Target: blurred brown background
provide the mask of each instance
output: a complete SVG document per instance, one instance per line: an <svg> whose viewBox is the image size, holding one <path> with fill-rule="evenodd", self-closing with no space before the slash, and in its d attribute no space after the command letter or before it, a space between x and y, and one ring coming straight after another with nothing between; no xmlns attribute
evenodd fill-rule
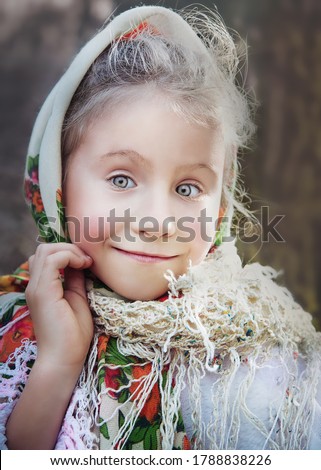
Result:
<svg viewBox="0 0 321 470"><path fill-rule="evenodd" d="M216 0L215 5L229 27L238 31L249 45L249 67L246 83L249 88L253 88L260 103L256 118L258 132L250 150L243 157L243 181L253 200L252 206L260 220L261 206L268 206L270 221L276 215L286 216L275 226L285 242L278 242L271 236L267 240L267 231L263 220L263 240L252 243L242 237L239 244L244 260L258 261L284 271L279 281L288 287L304 308L312 313L317 327L321 328L321 251L319 244L321 225L321 3L317 0ZM1 169L0 202L0 274L10 272L35 250L36 229L23 201L22 184L25 154L34 119L45 97L79 49L113 10L122 11L141 2L101 0L0 0L0 107L0 147ZM155 4L179 8L190 3L179 1L148 1L147 4ZM203 0L202 4L214 8L214 3Z"/></svg>

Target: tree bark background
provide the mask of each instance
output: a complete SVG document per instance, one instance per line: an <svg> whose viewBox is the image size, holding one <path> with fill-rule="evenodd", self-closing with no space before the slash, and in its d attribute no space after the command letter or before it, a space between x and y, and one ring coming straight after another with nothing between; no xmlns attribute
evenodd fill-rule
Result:
<svg viewBox="0 0 321 470"><path fill-rule="evenodd" d="M321 250L319 246L321 227L321 3L317 0L217 0L215 4L228 27L237 30L249 45L249 67L246 82L247 88L253 88L260 103L256 117L257 133L250 150L242 155L242 180L253 201L251 207L257 210L257 216L260 221L262 206L268 206L270 220L275 215L286 215L276 227L285 242L275 241L272 236L268 236L263 222L263 234L257 242L249 243L243 236L238 242L244 261L251 260L271 265L284 273L279 282L288 287L303 307L314 315L315 323L321 328ZM34 120L43 100L81 46L101 25L114 7L119 12L139 3L131 1L113 2L106 0L3 0L0 4L0 51L2 59L0 65L0 148L1 170L0 201L1 232L0 237L0 273L10 272L35 250L36 231L29 213L25 207L21 190L26 149ZM189 2L149 1L147 3L180 8ZM202 1L204 5L214 8L214 2Z"/></svg>

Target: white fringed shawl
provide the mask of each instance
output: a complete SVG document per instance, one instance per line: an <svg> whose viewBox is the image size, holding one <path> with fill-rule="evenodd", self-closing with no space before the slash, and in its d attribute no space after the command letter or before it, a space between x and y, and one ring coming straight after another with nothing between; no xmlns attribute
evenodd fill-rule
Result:
<svg viewBox="0 0 321 470"><path fill-rule="evenodd" d="M256 263L243 267L235 247L230 244L220 248L200 265L192 268L177 280L169 273L169 297L163 302L130 302L96 289L90 290L88 295L91 306L96 315L95 322L98 331L118 338L118 350L126 356L132 355L152 363L151 376L144 389L128 410L123 426L114 437L113 446L125 441L135 426L135 421L157 379L161 390L162 410L162 424L160 429L162 448L169 449L173 447L181 393L188 386L192 415L194 447L202 449L206 446L213 449L236 449L241 429L241 417L246 418L265 436L267 449L305 449L309 444L317 384L320 376L320 336L311 324L311 316L295 303L289 291L280 287L272 280L276 275L274 270ZM256 371L276 356L282 369L280 374L284 389L284 395L276 410L269 402L261 405L270 409L272 423L262 423L251 411L251 403L247 403L247 394L255 379ZM201 395L201 378L207 375L207 382L211 374L214 387L208 390L212 405L211 418L202 416ZM234 403L230 402L230 390L241 365L248 370L234 395ZM163 387L161 371L165 365L169 367L167 384ZM106 422L112 421L112 416L102 416ZM171 387L171 378L175 379L175 388Z"/></svg>
<svg viewBox="0 0 321 470"><path fill-rule="evenodd" d="M98 448L98 424L107 423L112 431L109 440L104 439L100 447L110 448L121 447L135 427L135 422L154 385L158 381L161 393L162 419L160 430L160 442L163 449L174 448L175 430L182 397L187 395L191 411L192 442L193 448L237 449L246 421L264 437L264 449L309 449L315 413L317 388L320 376L320 333L316 332L311 322L311 316L296 303L289 292L274 282L275 271L256 263L243 267L234 246L223 246L199 265L189 269L188 273L176 279L168 272L169 290L168 299L164 301L130 302L104 289L89 288L88 297L94 314L96 329L93 345L69 406L56 448ZM135 356L152 364L150 375L145 378L143 390L135 398L125 404L112 400L107 389L98 390L97 357L97 340L102 333L116 337L119 352L125 356ZM268 410L268 419L264 421L254 411L249 392L259 379L259 371L272 361L277 363L281 395L276 402L267 403L262 400L261 407ZM10 359L16 362L15 374L2 390L1 426L3 431L6 415L10 414L13 402L20 394L17 385L26 379L26 362L37 354L34 344L26 342ZM119 409L126 410L123 426L115 425ZM162 384L162 368L168 366L168 380ZM111 406L101 415L101 403L106 399ZM201 385L205 378L208 388L205 396ZM204 399L210 412L204 415ZM175 378L175 387L170 386Z"/></svg>

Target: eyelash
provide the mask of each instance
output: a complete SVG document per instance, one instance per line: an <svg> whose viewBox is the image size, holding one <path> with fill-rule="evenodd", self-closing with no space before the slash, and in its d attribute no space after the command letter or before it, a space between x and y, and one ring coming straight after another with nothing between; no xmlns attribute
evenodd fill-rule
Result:
<svg viewBox="0 0 321 470"><path fill-rule="evenodd" d="M131 181L134 183L134 185L130 187L134 187L135 185L134 180L126 175L120 174L113 176L110 178L106 180L111 183L113 187L119 189L117 190L122 190L131 189L127 187L123 187L117 186L114 182L114 180L117 178L122 178L127 180L128 183L129 179Z"/></svg>
<svg viewBox="0 0 321 470"><path fill-rule="evenodd" d="M176 189L176 192L181 196L185 198L196 199L199 197L202 192L202 188L198 185L194 183L183 183L179 185L178 185ZM194 188L196 188L198 192L198 194L193 196L189 195L183 195L178 193L178 188L182 186L186 186Z"/></svg>
<svg viewBox="0 0 321 470"><path fill-rule="evenodd" d="M197 198L202 192L202 188L198 185L194 183L182 183L177 186L176 191L180 196L184 198L197 199ZM120 174L119 174L107 179L106 181L112 184L112 186L118 190L123 190L130 189L136 185L133 180L133 179L126 175ZM180 194L178 192L178 188L184 186L186 186L196 188L198 192L198 194L193 196ZM121 187L117 185L114 181L116 178L122 178L128 181L130 181L135 184L129 188L126 186L127 187Z"/></svg>

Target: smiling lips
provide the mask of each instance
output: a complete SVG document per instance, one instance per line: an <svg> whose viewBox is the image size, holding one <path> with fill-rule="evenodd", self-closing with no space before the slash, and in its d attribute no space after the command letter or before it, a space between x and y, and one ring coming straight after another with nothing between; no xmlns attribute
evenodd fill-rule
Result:
<svg viewBox="0 0 321 470"><path fill-rule="evenodd" d="M171 256L156 255L152 254L148 254L141 252L132 252L117 248L115 248L118 252L137 261L144 263L155 263L169 260L177 257L177 255Z"/></svg>

